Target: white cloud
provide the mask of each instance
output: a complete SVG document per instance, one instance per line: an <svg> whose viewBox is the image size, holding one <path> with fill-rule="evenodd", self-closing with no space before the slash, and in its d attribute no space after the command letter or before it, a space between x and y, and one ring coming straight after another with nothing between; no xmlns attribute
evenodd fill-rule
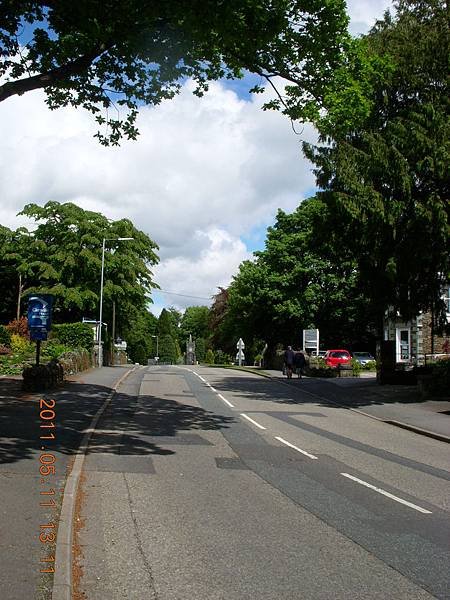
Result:
<svg viewBox="0 0 450 600"><path fill-rule="evenodd" d="M111 218L128 217L160 245L163 264L156 269L157 281L169 290L211 296L218 285L227 285L238 264L248 254L240 235L249 235L255 227L270 224L277 207L292 210L315 183L310 166L301 156L300 140L292 131L288 120L279 114L259 110L263 99L258 96L247 103L219 84L212 85L209 93L202 100L192 96L192 84L188 82L179 97L156 108L142 108L139 118L140 137L137 142L125 142L121 148L103 148L91 137L95 129L90 116L81 110L62 109L53 112L47 111L41 93L31 93L0 104L0 117L5 126L0 156L2 223L15 228L21 221L14 216L27 202L42 204L49 200L72 201L88 209L102 212ZM312 128L307 127L302 137L315 138Z"/></svg>
<svg viewBox="0 0 450 600"><path fill-rule="evenodd" d="M250 259L251 255L243 242L223 229L214 228L207 231L196 231L193 236L193 243L199 241L203 249L197 254L191 257L188 252L183 255L165 259L155 268L155 275L161 288L165 292L156 294L155 306L151 309L157 315L165 304L182 309L193 304L210 305L212 295L217 293L217 288L227 286L243 260ZM212 287L210 282L214 282Z"/></svg>
<svg viewBox="0 0 450 600"><path fill-rule="evenodd" d="M392 9L392 0L347 0L347 10L351 19L350 30L354 35L366 33L374 24L376 20L382 17L386 9Z"/></svg>

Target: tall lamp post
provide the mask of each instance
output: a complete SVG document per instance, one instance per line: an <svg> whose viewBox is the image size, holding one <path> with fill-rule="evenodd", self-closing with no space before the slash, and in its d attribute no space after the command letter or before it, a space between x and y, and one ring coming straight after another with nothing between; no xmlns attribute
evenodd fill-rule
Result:
<svg viewBox="0 0 450 600"><path fill-rule="evenodd" d="M133 240L133 237L120 237L118 238L103 238L102 249L101 277L100 294L99 322L97 334L98 352L98 366L101 367L103 363L102 340L102 331L103 301L104 270L105 256L105 249L107 241L124 241Z"/></svg>
<svg viewBox="0 0 450 600"><path fill-rule="evenodd" d="M157 335L153 335L150 337L155 338L156 338L156 355L155 359L159 360L159 355L158 340L159 336Z"/></svg>

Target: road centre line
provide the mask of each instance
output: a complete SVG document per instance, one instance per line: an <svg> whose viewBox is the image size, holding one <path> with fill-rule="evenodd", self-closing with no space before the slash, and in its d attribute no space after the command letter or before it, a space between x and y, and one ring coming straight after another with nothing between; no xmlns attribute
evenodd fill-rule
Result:
<svg viewBox="0 0 450 600"><path fill-rule="evenodd" d="M286 445L303 454L309 457L309 458L317 460L319 458L301 449L287 441L280 437L276 436L274 438Z"/></svg>
<svg viewBox="0 0 450 600"><path fill-rule="evenodd" d="M246 419L259 428L263 430L267 429L266 428L258 423L254 420L244 413L240 413L240 415Z"/></svg>
<svg viewBox="0 0 450 600"><path fill-rule="evenodd" d="M341 475L350 479L375 491L387 497L416 510L422 513L427 514L432 514L432 512L400 498L382 489L372 485L351 475L347 473L341 473Z"/></svg>
<svg viewBox="0 0 450 600"><path fill-rule="evenodd" d="M226 404L232 408L234 408L234 405L225 398L222 394L218 393L219 398L221 398Z"/></svg>

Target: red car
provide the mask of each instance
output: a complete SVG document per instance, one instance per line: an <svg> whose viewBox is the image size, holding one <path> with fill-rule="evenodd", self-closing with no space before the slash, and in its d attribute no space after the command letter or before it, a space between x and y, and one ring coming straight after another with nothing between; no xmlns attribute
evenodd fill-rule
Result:
<svg viewBox="0 0 450 600"><path fill-rule="evenodd" d="M335 349L331 350L327 350L324 359L327 365L333 368L337 368L339 366L345 367L346 366L350 367L351 363L352 357L349 351L342 349Z"/></svg>

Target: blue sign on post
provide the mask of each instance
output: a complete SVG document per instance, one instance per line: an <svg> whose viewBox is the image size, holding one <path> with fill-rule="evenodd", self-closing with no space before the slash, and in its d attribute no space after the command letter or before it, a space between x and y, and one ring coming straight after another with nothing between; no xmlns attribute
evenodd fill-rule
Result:
<svg viewBox="0 0 450 600"><path fill-rule="evenodd" d="M53 302L53 296L44 294L46 295L33 295L29 297L28 304L28 326L30 333L30 338L34 340L46 340L48 332L51 327L52 308Z"/></svg>

